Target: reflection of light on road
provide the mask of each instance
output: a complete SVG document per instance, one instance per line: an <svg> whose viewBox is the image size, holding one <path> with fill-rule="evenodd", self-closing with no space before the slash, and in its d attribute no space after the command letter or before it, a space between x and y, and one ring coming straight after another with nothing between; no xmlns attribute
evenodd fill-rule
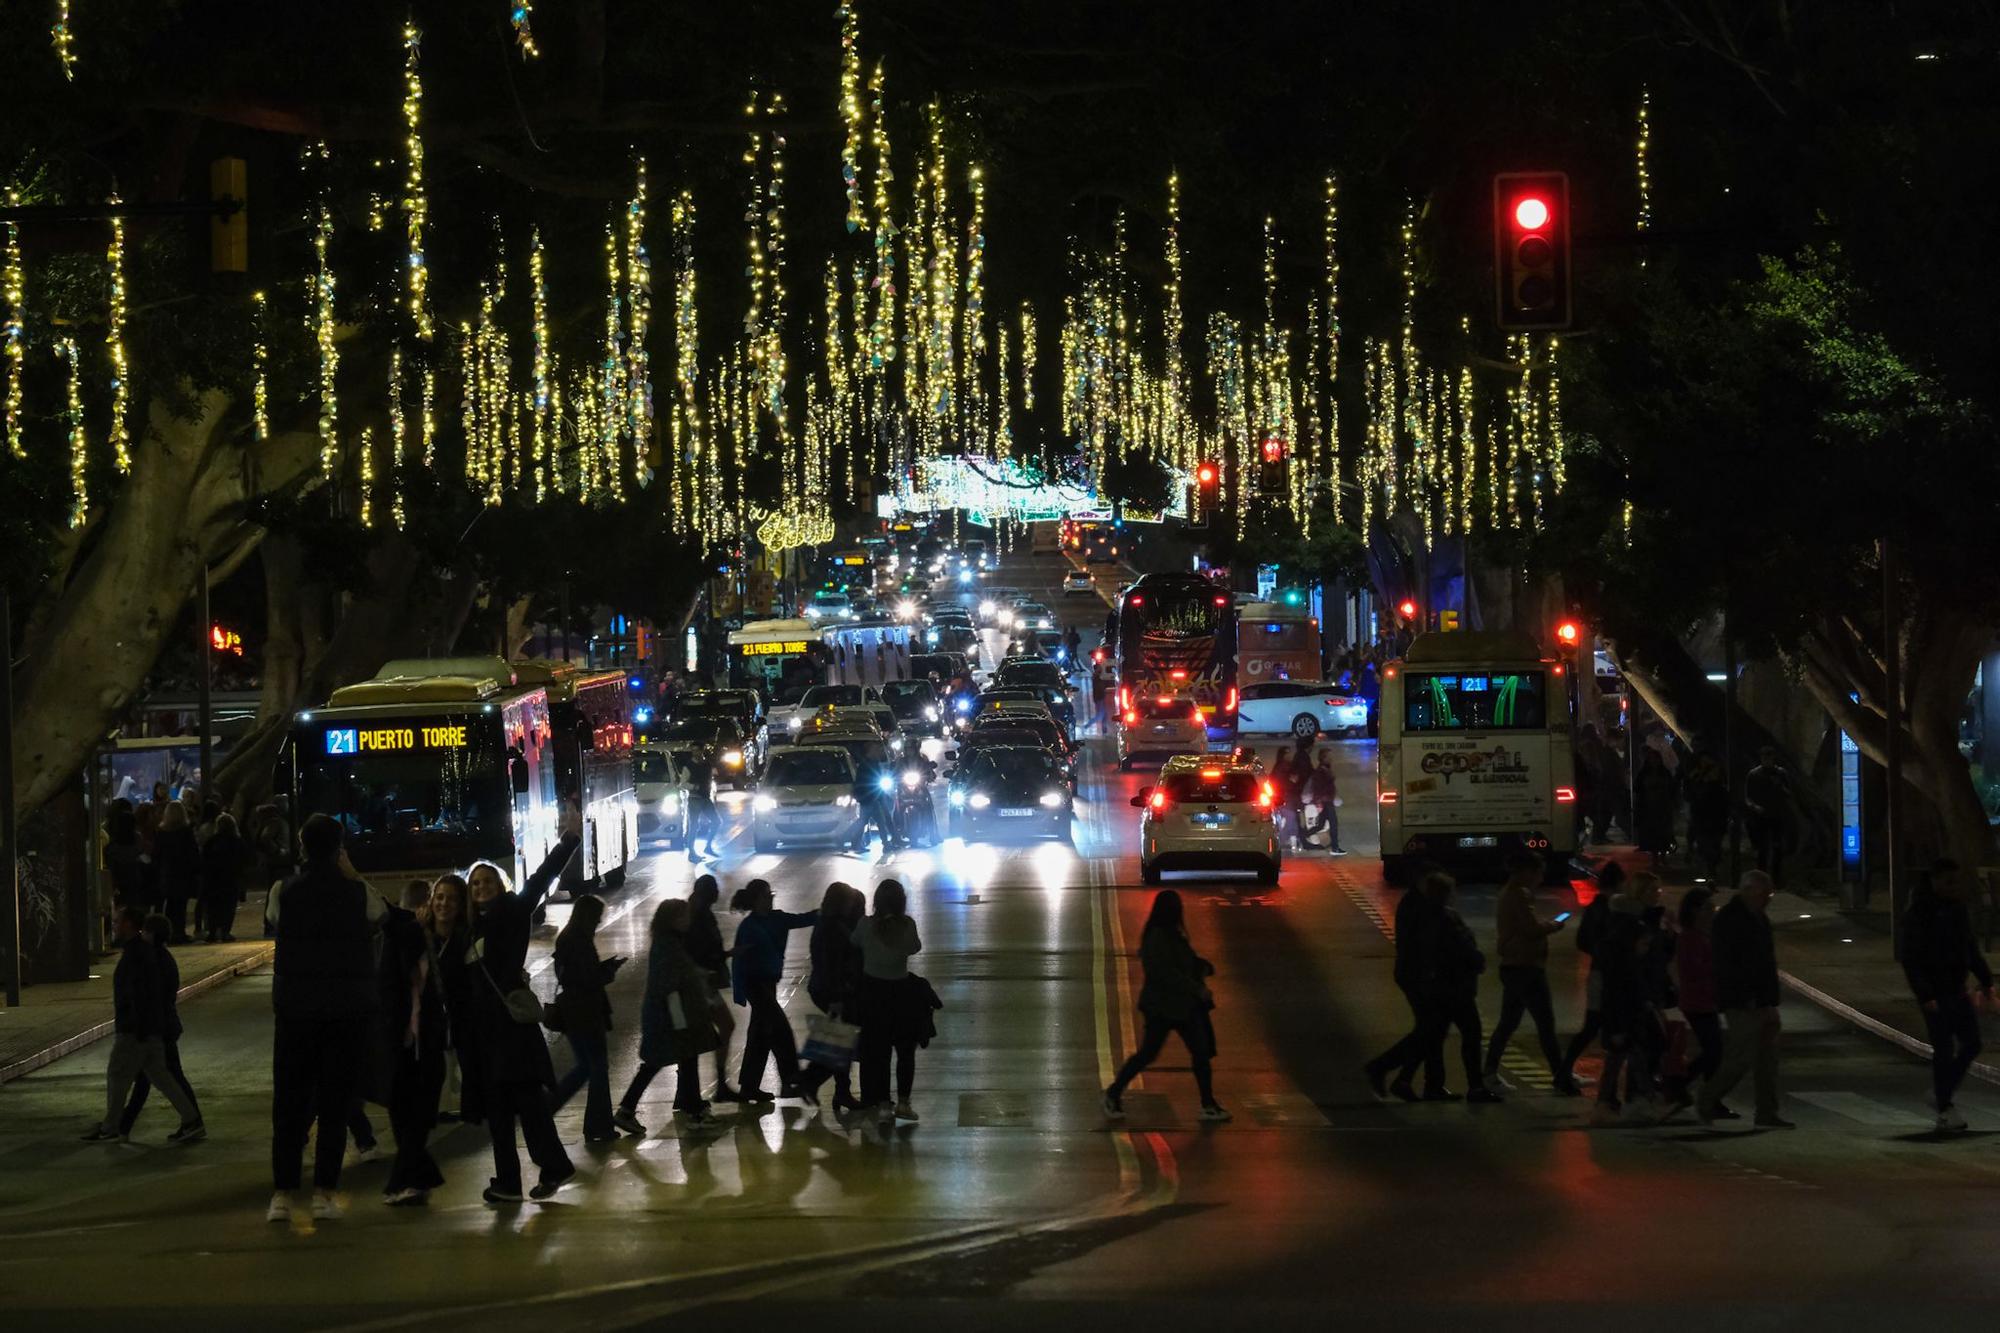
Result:
<svg viewBox="0 0 2000 1333"><path fill-rule="evenodd" d="M766 1144L772 1153L779 1153L783 1149L786 1130L785 1117L781 1114L768 1114L758 1118L758 1128Z"/></svg>
<svg viewBox="0 0 2000 1333"><path fill-rule="evenodd" d="M1043 843L1034 849L1031 859L1039 883L1045 891L1058 891L1075 882L1079 859L1073 848L1060 843Z"/></svg>
<svg viewBox="0 0 2000 1333"><path fill-rule="evenodd" d="M991 884L999 869L1001 862L999 852L991 845L976 843L968 844L962 838L947 838L939 847L939 864L969 890L982 890Z"/></svg>
<svg viewBox="0 0 2000 1333"><path fill-rule="evenodd" d="M894 864L898 874L906 885L920 884L932 873L935 865L931 852L919 849L907 849L894 854Z"/></svg>
<svg viewBox="0 0 2000 1333"><path fill-rule="evenodd" d="M751 795L748 791L725 789L716 791L715 798L718 804L739 807L747 803Z"/></svg>

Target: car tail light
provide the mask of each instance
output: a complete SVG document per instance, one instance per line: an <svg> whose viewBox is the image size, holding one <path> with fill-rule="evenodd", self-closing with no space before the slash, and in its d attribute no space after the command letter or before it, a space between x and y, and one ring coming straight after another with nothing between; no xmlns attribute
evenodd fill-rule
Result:
<svg viewBox="0 0 2000 1333"><path fill-rule="evenodd" d="M1276 800L1276 794L1273 786L1268 780L1260 784L1256 803L1260 809L1269 810L1274 807Z"/></svg>
<svg viewBox="0 0 2000 1333"><path fill-rule="evenodd" d="M1576 798L1574 789L1566 786L1558 786L1555 790L1555 800L1559 803L1573 803Z"/></svg>
<svg viewBox="0 0 2000 1333"><path fill-rule="evenodd" d="M1163 789L1156 788L1150 795L1148 801L1149 809L1156 814L1161 814L1167 811L1171 803L1166 793Z"/></svg>
<svg viewBox="0 0 2000 1333"><path fill-rule="evenodd" d="M1127 710L1124 714L1124 722L1129 725L1137 723L1139 719L1136 710Z"/></svg>
<svg viewBox="0 0 2000 1333"><path fill-rule="evenodd" d="M1398 792L1391 790L1383 790L1378 795L1378 799L1379 803L1385 805L1398 803Z"/></svg>
<svg viewBox="0 0 2000 1333"><path fill-rule="evenodd" d="M1119 706L1121 710L1129 709L1130 705L1129 690L1123 685L1119 685L1118 692Z"/></svg>
<svg viewBox="0 0 2000 1333"><path fill-rule="evenodd" d="M1326 698L1324 702L1328 707L1337 708L1344 708L1349 706L1351 702L1349 698L1335 696Z"/></svg>
<svg viewBox="0 0 2000 1333"><path fill-rule="evenodd" d="M1232 713L1237 710L1239 696L1237 688L1233 686L1227 690L1224 705L1224 711Z"/></svg>

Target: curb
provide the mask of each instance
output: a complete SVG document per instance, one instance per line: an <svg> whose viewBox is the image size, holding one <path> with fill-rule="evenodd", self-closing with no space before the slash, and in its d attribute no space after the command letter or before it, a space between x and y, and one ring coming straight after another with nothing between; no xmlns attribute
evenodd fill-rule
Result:
<svg viewBox="0 0 2000 1333"><path fill-rule="evenodd" d="M1873 1017L1821 990L1798 977L1781 969L1779 975L1781 983L1829 1013L1926 1061L1932 1058L1935 1050L1930 1044ZM1971 1076L2000 1086L2000 1067L1980 1061L1973 1061L1968 1071Z"/></svg>
<svg viewBox="0 0 2000 1333"><path fill-rule="evenodd" d="M113 1034L114 1021L104 1021L13 1062L0 1067L0 1084L5 1084L42 1068ZM268 943L231 963L180 988L176 995L177 1002L186 1001L271 962L275 955L275 943Z"/></svg>

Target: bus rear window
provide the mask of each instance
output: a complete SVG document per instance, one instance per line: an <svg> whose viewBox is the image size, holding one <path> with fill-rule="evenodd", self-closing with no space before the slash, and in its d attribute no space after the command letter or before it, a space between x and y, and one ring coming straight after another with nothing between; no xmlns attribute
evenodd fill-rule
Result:
<svg viewBox="0 0 2000 1333"><path fill-rule="evenodd" d="M1538 671L1515 673L1447 672L1410 672L1405 675L1404 731L1409 732L1519 730L1544 729L1547 721L1544 673Z"/></svg>

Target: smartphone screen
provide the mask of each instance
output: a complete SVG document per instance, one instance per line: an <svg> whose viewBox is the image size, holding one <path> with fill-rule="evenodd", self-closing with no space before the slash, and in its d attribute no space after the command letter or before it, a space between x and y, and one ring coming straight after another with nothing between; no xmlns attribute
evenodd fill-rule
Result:
<svg viewBox="0 0 2000 1333"><path fill-rule="evenodd" d="M1558 924L1563 923L1571 918L1572 913L1565 911L1556 915L1553 919Z"/></svg>

